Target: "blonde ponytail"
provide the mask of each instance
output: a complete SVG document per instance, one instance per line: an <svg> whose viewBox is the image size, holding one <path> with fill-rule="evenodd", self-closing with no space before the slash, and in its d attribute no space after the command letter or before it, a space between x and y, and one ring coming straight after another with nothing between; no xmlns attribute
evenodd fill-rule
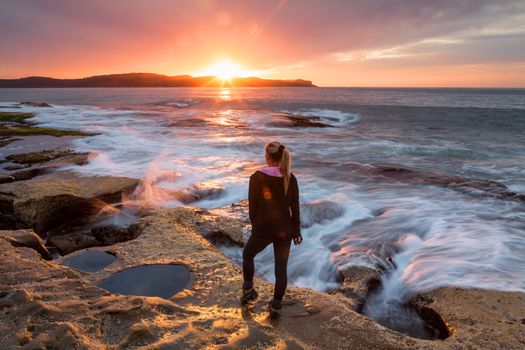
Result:
<svg viewBox="0 0 525 350"><path fill-rule="evenodd" d="M284 185L284 192L286 196L289 187L291 176L291 154L285 146L275 140L274 142L269 142L266 146L266 152L272 160L279 163L279 167L283 175Z"/></svg>
<svg viewBox="0 0 525 350"><path fill-rule="evenodd" d="M286 196L289 187L291 174L291 155L287 148L283 149L283 153L280 164L279 166L283 174L284 182L284 192Z"/></svg>

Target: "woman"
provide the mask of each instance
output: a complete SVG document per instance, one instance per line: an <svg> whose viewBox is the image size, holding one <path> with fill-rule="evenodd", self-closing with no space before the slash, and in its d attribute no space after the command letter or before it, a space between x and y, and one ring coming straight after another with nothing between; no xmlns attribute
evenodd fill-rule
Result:
<svg viewBox="0 0 525 350"><path fill-rule="evenodd" d="M302 237L300 231L299 193L297 179L291 172L291 159L290 152L280 142L271 142L266 145L266 160L267 166L260 169L251 175L249 185L249 215L252 226L252 232L243 252L243 275L244 279L242 303L245 304L256 299L258 295L253 285L254 267L254 257L271 243L274 249L275 275L276 280L273 299L269 304L270 316L274 318L280 315L281 304L287 285L287 263L292 239L296 245L302 243Z"/></svg>

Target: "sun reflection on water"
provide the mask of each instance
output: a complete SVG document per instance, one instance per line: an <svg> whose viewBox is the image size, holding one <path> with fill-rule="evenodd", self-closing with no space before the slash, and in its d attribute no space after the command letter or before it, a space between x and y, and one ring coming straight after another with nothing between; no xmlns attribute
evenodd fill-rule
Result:
<svg viewBox="0 0 525 350"><path fill-rule="evenodd" d="M231 89L227 88L221 88L219 95L219 98L222 100L227 101L231 100Z"/></svg>

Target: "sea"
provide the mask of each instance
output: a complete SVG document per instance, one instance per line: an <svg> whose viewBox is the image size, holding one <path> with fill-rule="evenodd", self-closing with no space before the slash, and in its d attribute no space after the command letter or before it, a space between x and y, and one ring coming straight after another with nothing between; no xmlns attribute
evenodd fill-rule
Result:
<svg viewBox="0 0 525 350"><path fill-rule="evenodd" d="M377 298L377 310L384 310L386 303L405 302L414 295L443 286L525 292L525 201L518 196L525 193L525 89L311 88L282 88L86 88L64 89L0 89L0 111L27 111L37 114L31 121L39 126L93 132L96 136L73 139L68 147L80 152L91 152L95 155L87 165L69 167L82 175L111 175L141 178L149 187L142 200L150 207L173 207L183 204L165 194L197 184L211 184L222 190L219 194L191 204L209 209L227 206L247 198L248 177L264 163L264 147L268 141L278 140L292 153L292 171L299 180L303 244L292 247L288 268L289 284L324 291L337 289L341 282L339 271L356 266L382 267L382 286ZM273 250L269 247L256 258L256 274L273 282ZM452 177L466 181L489 180L480 186L452 186L441 181ZM240 263L242 248L224 247L223 252ZM18 104L23 101L48 102L53 108L41 108ZM417 177L395 176L413 170Z"/></svg>

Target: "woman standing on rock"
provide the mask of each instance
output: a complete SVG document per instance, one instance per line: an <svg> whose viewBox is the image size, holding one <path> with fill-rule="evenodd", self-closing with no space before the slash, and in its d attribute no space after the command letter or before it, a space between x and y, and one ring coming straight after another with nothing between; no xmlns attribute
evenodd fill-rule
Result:
<svg viewBox="0 0 525 350"><path fill-rule="evenodd" d="M253 285L254 267L254 257L270 244L273 244L275 267L275 276L276 280L273 299L269 304L270 316L274 318L280 316L281 304L287 285L287 263L292 239L296 245L302 242L300 230L299 191L296 177L291 172L291 154L280 142L271 142L266 145L266 160L267 166L261 168L251 175L249 185L249 215L252 226L252 233L243 251L243 273L244 277L242 303L245 304L256 299L258 295Z"/></svg>

